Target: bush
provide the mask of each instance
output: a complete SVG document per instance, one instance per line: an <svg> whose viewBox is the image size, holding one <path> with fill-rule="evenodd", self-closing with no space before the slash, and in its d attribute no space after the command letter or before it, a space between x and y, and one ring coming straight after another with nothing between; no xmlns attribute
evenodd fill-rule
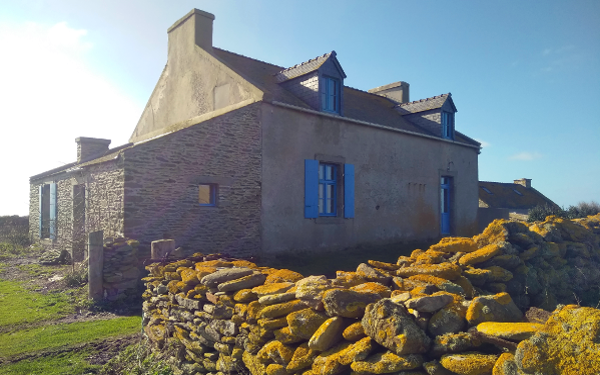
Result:
<svg viewBox="0 0 600 375"><path fill-rule="evenodd" d="M88 272L87 263L83 262L78 265L76 265L72 271L66 274L63 280L67 287L76 287L84 285L88 282Z"/></svg>
<svg viewBox="0 0 600 375"><path fill-rule="evenodd" d="M547 205L543 206L537 206L529 210L529 215L528 222L540 221L544 221L547 216L554 215L562 218L571 219L583 218L600 213L600 204L594 201L589 202L581 202L574 206L570 206L566 210L557 206L555 207Z"/></svg>

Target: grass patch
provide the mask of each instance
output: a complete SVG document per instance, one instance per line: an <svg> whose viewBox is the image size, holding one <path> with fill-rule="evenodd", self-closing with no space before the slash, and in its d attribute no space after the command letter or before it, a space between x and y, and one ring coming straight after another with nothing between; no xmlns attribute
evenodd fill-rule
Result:
<svg viewBox="0 0 600 375"><path fill-rule="evenodd" d="M45 294L30 291L23 287L21 282L7 281L0 281L0 329L13 326L41 321L58 319L74 312L74 308L71 297L58 291Z"/></svg>
<svg viewBox="0 0 600 375"><path fill-rule="evenodd" d="M72 266L43 266L39 264L28 264L26 265L18 265L17 268L22 271L26 273L30 276L36 278L51 278L54 274L67 268L69 268Z"/></svg>
<svg viewBox="0 0 600 375"><path fill-rule="evenodd" d="M158 353L150 351L150 343L144 342L145 343L131 345L126 348L115 357L105 364L100 372L100 375L138 375L142 374L155 375L173 375L173 371L164 359L171 354L168 350L164 350Z"/></svg>
<svg viewBox="0 0 600 375"><path fill-rule="evenodd" d="M110 337L134 334L140 330L141 318L137 316L130 317L122 317L114 319L51 325L25 330L18 331L10 333L0 334L0 356L4 357L8 357L24 353L30 353L45 350L49 350Z"/></svg>
<svg viewBox="0 0 600 375"><path fill-rule="evenodd" d="M0 373L7 375L28 375L33 374L56 375L79 375L89 373L95 373L99 370L101 366L95 365L91 365L85 360L89 353L85 352L67 352L55 355L23 360L18 362L0 367Z"/></svg>

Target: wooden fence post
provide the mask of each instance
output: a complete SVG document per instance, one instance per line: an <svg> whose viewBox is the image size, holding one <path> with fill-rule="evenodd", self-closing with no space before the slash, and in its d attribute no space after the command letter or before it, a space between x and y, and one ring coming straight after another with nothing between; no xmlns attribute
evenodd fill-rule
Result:
<svg viewBox="0 0 600 375"><path fill-rule="evenodd" d="M103 231L88 233L88 297L97 302L102 300L104 296L103 295Z"/></svg>

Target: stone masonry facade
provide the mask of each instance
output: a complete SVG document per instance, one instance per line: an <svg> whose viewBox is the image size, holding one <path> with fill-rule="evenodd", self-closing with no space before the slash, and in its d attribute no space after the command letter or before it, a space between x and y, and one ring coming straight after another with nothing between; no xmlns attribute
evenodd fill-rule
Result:
<svg viewBox="0 0 600 375"><path fill-rule="evenodd" d="M124 152L124 220L126 237L138 239L143 247L148 247L151 241L163 238L173 238L186 252L227 253L238 256L259 253L261 246L260 221L261 199L261 141L260 104L254 104L136 146ZM198 184L215 184L217 188L217 202L215 207L200 206L198 202Z"/></svg>

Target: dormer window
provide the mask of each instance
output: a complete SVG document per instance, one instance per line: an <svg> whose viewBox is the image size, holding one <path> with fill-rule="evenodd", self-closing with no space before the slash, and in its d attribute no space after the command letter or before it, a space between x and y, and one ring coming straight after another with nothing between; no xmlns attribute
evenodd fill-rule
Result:
<svg viewBox="0 0 600 375"><path fill-rule="evenodd" d="M340 113L340 92L341 86L339 80L328 76L323 76L321 80L321 100L322 110L327 112Z"/></svg>
<svg viewBox="0 0 600 375"><path fill-rule="evenodd" d="M454 139L454 113L449 112L445 111L442 111L441 116L442 133L442 137L446 139Z"/></svg>

